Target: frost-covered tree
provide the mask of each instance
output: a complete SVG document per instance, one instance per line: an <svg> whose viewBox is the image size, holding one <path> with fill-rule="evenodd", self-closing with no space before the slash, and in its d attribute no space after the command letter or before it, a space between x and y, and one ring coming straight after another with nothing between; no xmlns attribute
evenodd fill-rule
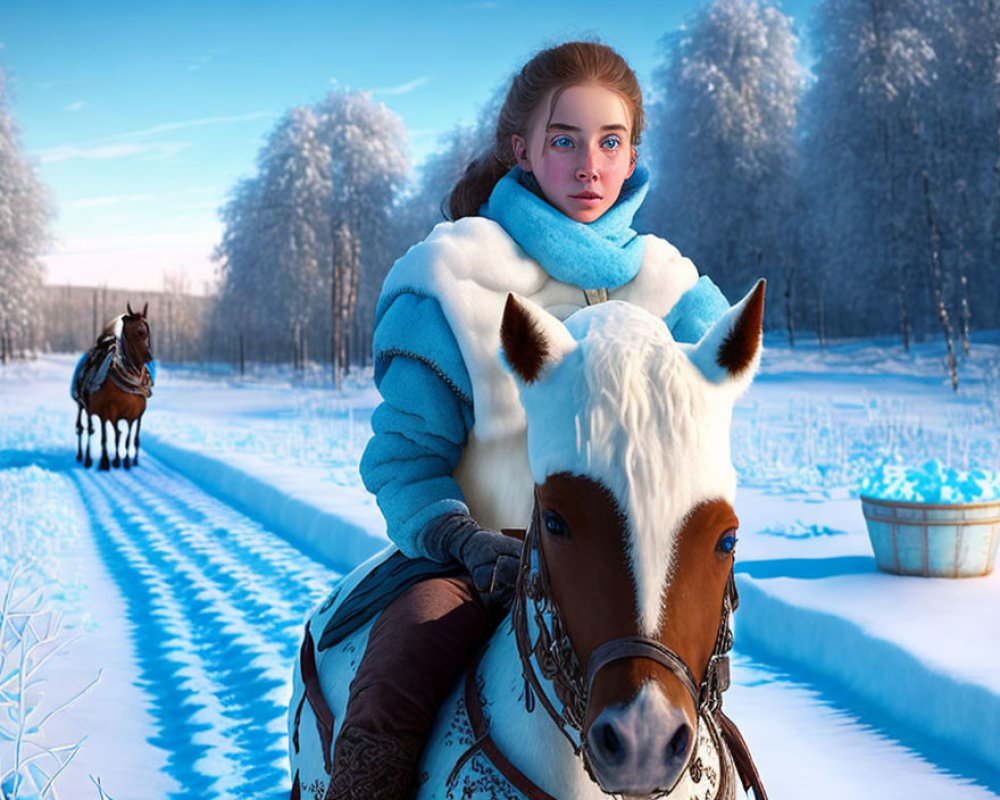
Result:
<svg viewBox="0 0 1000 800"><path fill-rule="evenodd" d="M226 232L217 252L222 268L223 286L212 338L217 341L225 330L238 332L241 347L249 341L255 351L273 359L279 352L267 340L287 342L297 365L319 347L331 353L337 383L346 364L366 357L373 309L358 303L359 286L367 273L380 284L390 260L386 243L392 239L393 203L407 171L404 130L400 119L383 105L375 105L364 92L335 91L315 106L292 109L278 122L258 156L256 175L238 183L222 212Z"/></svg>
<svg viewBox="0 0 1000 800"><path fill-rule="evenodd" d="M886 299L893 300L897 328L906 347L912 334L941 329L951 352L953 336L968 350L969 332L975 320L985 327L996 323L1000 289L995 278L1000 210L1000 8L999 0L965 0L953 4L930 0L827 0L819 6L814 41L817 51L816 82L807 102L804 148L816 267L826 286L841 290L828 293L827 311L835 332L869 333L886 329Z"/></svg>
<svg viewBox="0 0 1000 800"><path fill-rule="evenodd" d="M313 108L293 108L278 123L258 157L258 176L238 185L224 211L226 230L220 250L224 267L223 297L227 308L244 310L239 321L239 333L252 339L254 350L268 352L267 339L283 341L296 366L301 366L308 352L308 328L318 305L314 300L326 281L330 257L329 246L330 152L319 136L319 119Z"/></svg>
<svg viewBox="0 0 1000 800"><path fill-rule="evenodd" d="M974 5L979 8L987 21L983 28L987 36L985 49L988 57L992 49L992 63L987 62L986 81L991 90L995 140L996 146L993 167L993 197L991 207L991 213L987 218L991 233L990 252L990 261L994 267L1000 263L1000 0L981 0ZM994 310L1000 305L1000 290L994 283Z"/></svg>
<svg viewBox="0 0 1000 800"><path fill-rule="evenodd" d="M469 126L458 125L440 140L439 149L426 159L418 173L401 193L393 207L393 219L383 229L376 243L382 253L376 268L363 271L358 292L359 324L365 326L364 330L370 332L382 284L389 267L411 246L424 239L435 225L447 220L447 201L450 190L476 152L474 130Z"/></svg>
<svg viewBox="0 0 1000 800"><path fill-rule="evenodd" d="M419 184L404 204L409 224L406 234L411 243L422 240L434 225L448 218L447 204L450 191L474 158L483 148L474 126L458 125L439 141L439 149L426 158L420 170Z"/></svg>
<svg viewBox="0 0 1000 800"><path fill-rule="evenodd" d="M50 214L46 192L22 150L16 126L7 108L3 73L0 69L0 363L5 363L14 352L26 353L36 345L41 304L42 268L39 259L47 240L47 224Z"/></svg>
<svg viewBox="0 0 1000 800"><path fill-rule="evenodd" d="M401 119L382 104L372 103L369 93L338 90L330 93L317 109L322 137L330 152L331 195L328 208L330 213L332 341L334 371L339 383L340 368L367 348L375 307L358 308L359 285L363 273L380 283L389 265L386 245L393 222L393 202L407 175L406 135Z"/></svg>
<svg viewBox="0 0 1000 800"><path fill-rule="evenodd" d="M719 284L728 296L738 296L756 276L766 275L787 302L771 305L792 331L795 268L799 261L796 224L798 170L795 140L797 110L803 87L803 73L795 57L797 42L790 19L764 0L717 0L698 11L681 30L662 39L664 61L654 75L655 96L649 145L656 180L640 221L644 227L673 241Z"/></svg>
<svg viewBox="0 0 1000 800"><path fill-rule="evenodd" d="M511 80L500 82L481 108L474 123L457 125L440 139L438 149L425 160L420 170L415 186L403 200L401 212L404 224L398 231L405 247L423 239L435 225L449 218L448 206L451 190L473 161L489 150L495 136L497 118Z"/></svg>
<svg viewBox="0 0 1000 800"><path fill-rule="evenodd" d="M268 244L269 229L261 200L263 180L258 176L240 180L231 191L227 202L221 210L224 232L215 254L220 265L221 285L215 310L209 322L210 349L230 352L239 357L241 367L248 350L251 357L273 359L278 357L278 349L272 346L274 339L288 340L282 335L286 324L277 318Z"/></svg>
<svg viewBox="0 0 1000 800"><path fill-rule="evenodd" d="M807 193L811 202L811 237L814 268L818 271L817 292L825 322L836 331L861 333L884 330L888 299L894 304L903 345L909 347L913 324L913 307L924 289L929 241L922 177L927 161L927 147L922 110L926 108L938 62L927 32L927 4L921 0L822 0L817 9L814 36L816 80L806 104L804 155Z"/></svg>
<svg viewBox="0 0 1000 800"><path fill-rule="evenodd" d="M921 111L927 147L927 166L930 194L941 233L942 299L952 306L966 353L972 319L988 325L996 322L1000 286L994 275L1000 252L1000 157L1000 0L966 0L960 3L932 3L925 18L928 35L937 55L936 84Z"/></svg>
<svg viewBox="0 0 1000 800"><path fill-rule="evenodd" d="M315 300L321 286L325 286L331 254L328 230L328 206L331 193L330 152L322 137L320 117L313 108L294 108L288 113L273 133L261 160L260 168L262 180L260 207L268 232L270 271L274 286L274 299L291 335L295 364L301 366L307 356L309 338L306 333L313 317L321 312Z"/></svg>

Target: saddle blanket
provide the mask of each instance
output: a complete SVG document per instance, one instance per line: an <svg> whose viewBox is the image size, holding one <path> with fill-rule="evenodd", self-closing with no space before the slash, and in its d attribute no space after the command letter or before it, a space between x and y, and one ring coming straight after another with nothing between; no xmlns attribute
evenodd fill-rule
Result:
<svg viewBox="0 0 1000 800"><path fill-rule="evenodd" d="M364 562L339 581L321 609L324 614L336 605L321 634L318 645L320 651L337 644L357 630L383 610L408 588L427 578L460 574L461 568L456 564L444 564L422 558L408 558L393 544Z"/></svg>
<svg viewBox="0 0 1000 800"><path fill-rule="evenodd" d="M78 402L85 402L89 395L97 391L106 380L116 353L117 338L113 334L100 337L95 345L80 358L74 371L72 383L72 398Z"/></svg>

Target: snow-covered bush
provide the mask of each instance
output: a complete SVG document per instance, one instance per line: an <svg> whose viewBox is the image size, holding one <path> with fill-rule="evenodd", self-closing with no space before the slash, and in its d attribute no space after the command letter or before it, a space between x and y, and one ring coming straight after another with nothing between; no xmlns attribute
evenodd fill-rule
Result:
<svg viewBox="0 0 1000 800"><path fill-rule="evenodd" d="M77 529L72 510L63 504L48 502L57 483L65 478L35 467L21 469L7 468L0 483L0 615L0 800L30 800L57 797L56 782L80 748L86 736L70 744L55 744L46 736L46 726L54 717L77 702L101 678L99 674L86 686L49 688L44 685L43 666L72 640L65 628L60 607L72 605L76 587L59 582L56 554Z"/></svg>
<svg viewBox="0 0 1000 800"><path fill-rule="evenodd" d="M732 427L732 450L741 485L775 491L811 494L819 498L856 496L863 480L882 464L922 464L932 457L961 470L1000 464L1000 439L994 434L1000 417L1000 351L993 335L976 340L974 355L961 363L962 389L953 402L943 402L940 392L946 388L939 366L944 349L940 343L920 343L909 354L879 342L846 340L821 349L806 343L794 348L774 342L766 349L758 382L737 406ZM824 381L836 373L844 386L825 397L807 388L812 379ZM906 383L916 380L909 389L900 391Z"/></svg>
<svg viewBox="0 0 1000 800"><path fill-rule="evenodd" d="M789 399L784 416L772 408L756 408L751 404L735 416L732 435L733 458L743 485L779 491L815 494L825 497L855 495L864 480L883 464L921 464L934 454L967 470L976 464L993 464L1000 453L1000 442L985 435L979 409L951 411L940 420L930 420L902 399L870 396L848 407L845 402Z"/></svg>
<svg viewBox="0 0 1000 800"><path fill-rule="evenodd" d="M68 745L53 745L45 738L45 726L54 716L72 705L99 680L99 675L89 684L61 702L42 690L44 682L39 675L40 668L68 641L63 634L61 614L47 606L46 583L27 561L16 565L8 578L0 607L0 754L0 795L6 800L57 797L54 787L56 780L80 749L83 739Z"/></svg>

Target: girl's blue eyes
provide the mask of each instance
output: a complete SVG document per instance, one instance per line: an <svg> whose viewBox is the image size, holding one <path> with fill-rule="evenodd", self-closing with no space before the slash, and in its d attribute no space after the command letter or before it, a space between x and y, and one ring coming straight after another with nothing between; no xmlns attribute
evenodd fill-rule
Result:
<svg viewBox="0 0 1000 800"><path fill-rule="evenodd" d="M567 136L558 136L551 140L551 146L561 149L567 149L574 146L573 140ZM601 148L609 150L617 150L621 145L621 141L616 137L611 137L601 142Z"/></svg>
<svg viewBox="0 0 1000 800"><path fill-rule="evenodd" d="M724 533L717 543L717 551L727 555L732 553L737 543L736 529L732 529Z"/></svg>

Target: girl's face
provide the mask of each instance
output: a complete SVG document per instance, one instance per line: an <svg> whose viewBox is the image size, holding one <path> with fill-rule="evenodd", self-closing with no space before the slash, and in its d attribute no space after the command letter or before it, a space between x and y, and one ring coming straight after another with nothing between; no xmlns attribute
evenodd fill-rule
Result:
<svg viewBox="0 0 1000 800"><path fill-rule="evenodd" d="M512 135L512 145L518 167L534 175L546 200L573 220L587 224L600 218L617 200L624 182L634 171L635 156L631 141L631 121L624 100L615 92L598 84L569 86L563 91L550 115L552 92L548 94L532 117L526 136Z"/></svg>

